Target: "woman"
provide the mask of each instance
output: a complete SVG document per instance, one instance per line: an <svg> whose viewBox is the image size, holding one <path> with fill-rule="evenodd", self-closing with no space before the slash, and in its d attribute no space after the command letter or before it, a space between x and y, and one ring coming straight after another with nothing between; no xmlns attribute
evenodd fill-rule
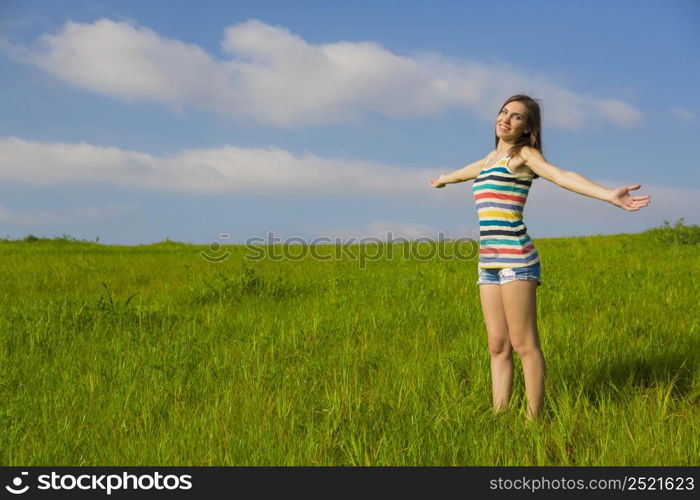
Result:
<svg viewBox="0 0 700 500"><path fill-rule="evenodd" d="M536 313L536 290L540 284L540 261L538 253L528 234L522 216L523 209L532 181L540 176L571 191L608 202L625 210L636 211L650 203L650 196L632 196L629 192L640 188L640 185L624 186L613 190L607 189L571 171L563 170L548 163L542 155L541 122L540 107L536 101L525 95L515 95L506 100L500 111L495 124L495 149L484 158L451 173L429 181L432 187L441 188L449 184L475 179L473 189L480 223L480 246L478 272L481 304L488 336L488 346L491 358L492 390L494 411L499 412L507 409L511 395L513 372L512 350L518 354L522 362L527 398L527 416L531 419L538 417L543 407L545 364L538 337Z"/></svg>

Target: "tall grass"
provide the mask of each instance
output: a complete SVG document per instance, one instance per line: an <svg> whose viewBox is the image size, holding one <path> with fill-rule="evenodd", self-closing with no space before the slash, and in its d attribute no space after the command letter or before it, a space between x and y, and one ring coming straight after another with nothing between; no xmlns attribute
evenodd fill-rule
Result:
<svg viewBox="0 0 700 500"><path fill-rule="evenodd" d="M517 359L513 406L500 417L491 413L489 360L476 283L476 261L397 259L368 262L363 270L354 259L247 262L244 247L226 247L233 254L221 264L211 264L198 255L203 248L170 242L140 247L116 247L63 239L0 242L0 267L4 279L0 307L0 464L14 465L697 465L699 454L698 313L698 233L681 224L640 234L536 240L542 259L543 283L538 292L539 330L547 363L546 402L543 420L535 425L525 423L523 378Z"/></svg>

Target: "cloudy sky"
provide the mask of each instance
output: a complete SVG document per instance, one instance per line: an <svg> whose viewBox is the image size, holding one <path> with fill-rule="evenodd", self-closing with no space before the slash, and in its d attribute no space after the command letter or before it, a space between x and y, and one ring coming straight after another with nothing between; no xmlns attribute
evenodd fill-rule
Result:
<svg viewBox="0 0 700 500"><path fill-rule="evenodd" d="M474 232L478 224L469 182L435 190L427 180L475 161L493 148L493 123L500 104L510 95L524 92L540 100L543 112L544 153L551 164L577 172L607 187L642 183L640 193L653 195L650 207L630 213L599 201L574 194L540 178L534 183L524 218L532 237L638 232L667 220L700 223L700 180L694 160L700 125L700 1L503 1L497 2L430 1L166 1L0 0L0 237L69 235L108 243L137 244L169 239L206 244L225 232L233 243L271 232L280 237L331 237L436 236L440 231L458 238Z"/></svg>

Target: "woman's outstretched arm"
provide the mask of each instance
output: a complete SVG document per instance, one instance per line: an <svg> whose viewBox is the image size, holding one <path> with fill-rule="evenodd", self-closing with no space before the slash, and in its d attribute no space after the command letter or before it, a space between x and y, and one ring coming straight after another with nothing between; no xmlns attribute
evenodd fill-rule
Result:
<svg viewBox="0 0 700 500"><path fill-rule="evenodd" d="M608 189L587 179L576 172L561 169L548 163L537 149L527 146L522 148L521 153L526 165L536 174L564 188L577 193L604 201L629 211L636 211L648 205L651 199L650 195L632 196L629 191L639 189L642 185L634 185L622 186L615 189Z"/></svg>
<svg viewBox="0 0 700 500"><path fill-rule="evenodd" d="M442 188L447 184L463 182L477 177L483 167L486 157L483 158L449 174L443 174L437 179L430 179L429 184L436 188Z"/></svg>

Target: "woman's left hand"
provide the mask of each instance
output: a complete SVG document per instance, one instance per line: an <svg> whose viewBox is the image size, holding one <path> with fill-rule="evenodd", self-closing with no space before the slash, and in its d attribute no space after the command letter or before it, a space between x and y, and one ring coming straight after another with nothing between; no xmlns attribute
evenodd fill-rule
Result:
<svg viewBox="0 0 700 500"><path fill-rule="evenodd" d="M609 201L614 205L629 211L636 211L646 206L650 203L651 195L634 196L628 193L630 191L639 189L642 185L632 185L630 186L623 186L613 190Z"/></svg>

